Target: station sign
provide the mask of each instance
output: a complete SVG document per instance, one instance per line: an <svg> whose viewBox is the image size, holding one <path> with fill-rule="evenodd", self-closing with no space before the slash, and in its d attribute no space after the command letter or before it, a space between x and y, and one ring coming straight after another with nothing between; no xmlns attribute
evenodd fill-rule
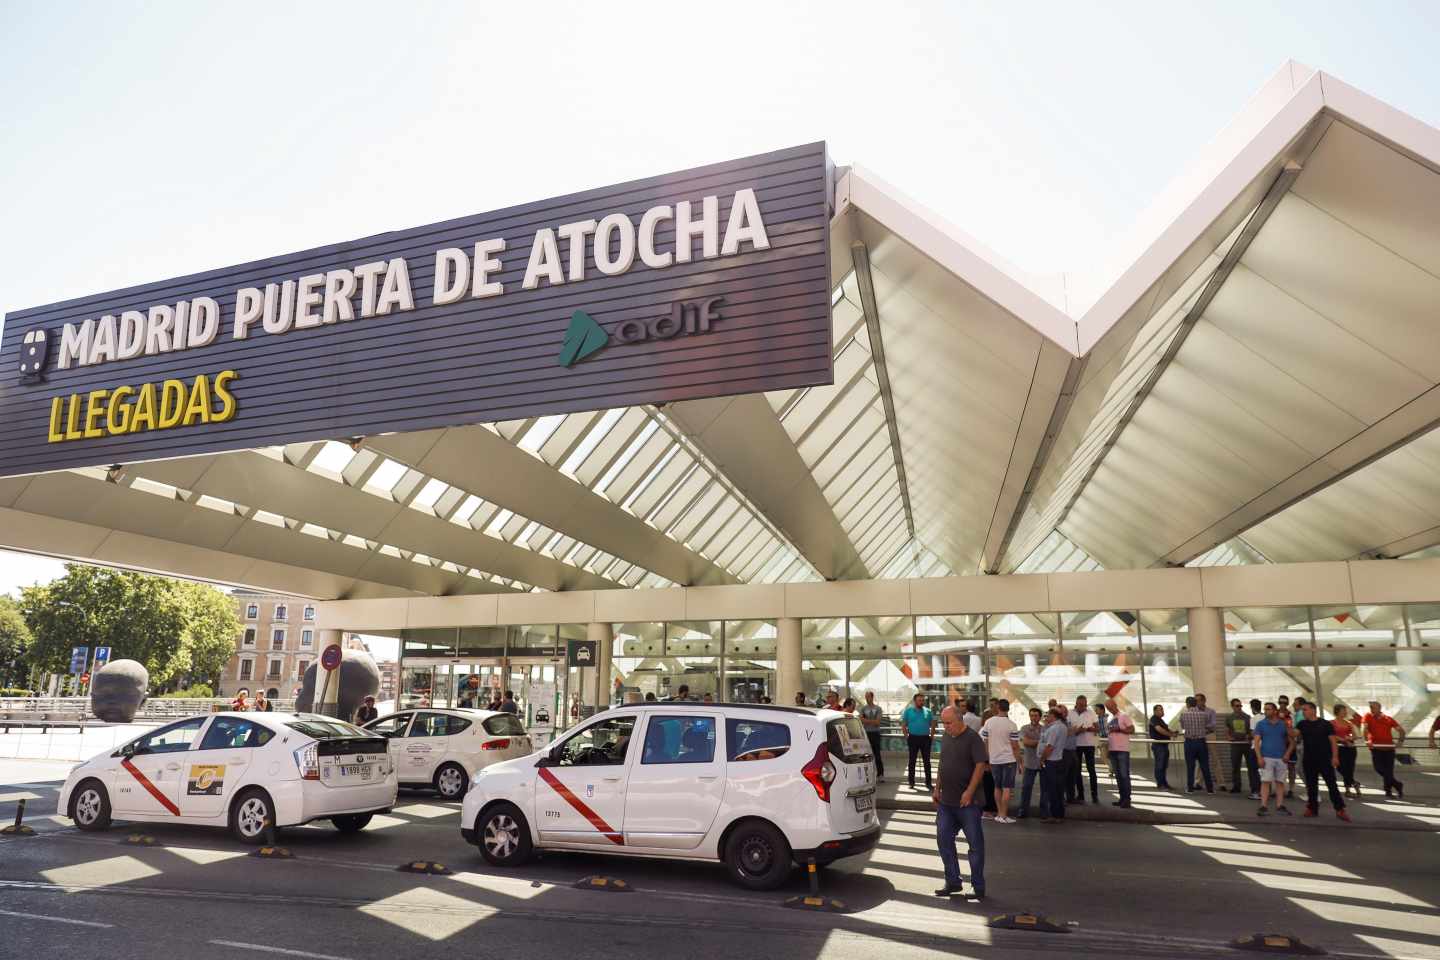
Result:
<svg viewBox="0 0 1440 960"><path fill-rule="evenodd" d="M832 171L822 142L138 286L8 314L0 347L0 476L548 415L832 383L829 240Z"/></svg>
<svg viewBox="0 0 1440 960"><path fill-rule="evenodd" d="M598 654L598 645L597 641L581 640L568 640L566 644L567 654L567 667L595 667Z"/></svg>
<svg viewBox="0 0 1440 960"><path fill-rule="evenodd" d="M69 668L68 672L72 675L79 675L85 672L89 659L89 646L76 646L72 647Z"/></svg>

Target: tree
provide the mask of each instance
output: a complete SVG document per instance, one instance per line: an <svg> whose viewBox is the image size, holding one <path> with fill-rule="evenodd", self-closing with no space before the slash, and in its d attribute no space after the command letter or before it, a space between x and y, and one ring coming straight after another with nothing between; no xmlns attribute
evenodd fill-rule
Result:
<svg viewBox="0 0 1440 960"><path fill-rule="evenodd" d="M186 663L181 671L193 681L216 684L223 669L235 651L236 638L243 627L230 597L213 587L198 583L182 582L177 585L187 609L187 625L178 656Z"/></svg>
<svg viewBox="0 0 1440 960"><path fill-rule="evenodd" d="M25 658L34 640L16 601L8 596L0 596L0 687L25 687L29 669Z"/></svg>
<svg viewBox="0 0 1440 960"><path fill-rule="evenodd" d="M72 646L110 646L111 660L134 659L148 668L152 689L161 689L180 677L191 676L207 680L217 674L232 650L240 624L223 593L212 587L139 573L67 563L65 575L47 585L22 589L20 607L34 638L29 659L33 666L56 673L67 670ZM222 634L225 657L219 657Z"/></svg>

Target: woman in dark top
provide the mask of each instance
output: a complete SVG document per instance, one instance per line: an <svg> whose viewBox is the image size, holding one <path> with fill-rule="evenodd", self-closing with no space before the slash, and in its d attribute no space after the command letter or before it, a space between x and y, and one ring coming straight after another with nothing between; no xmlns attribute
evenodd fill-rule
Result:
<svg viewBox="0 0 1440 960"><path fill-rule="evenodd" d="M1339 771L1343 780L1344 792L1346 796L1360 797L1360 785L1356 779L1355 772L1358 752L1354 742L1357 733L1349 708L1343 704L1336 704L1333 709L1334 717L1332 725L1338 744Z"/></svg>
<svg viewBox="0 0 1440 960"><path fill-rule="evenodd" d="M1154 775L1157 788L1170 791L1167 774L1169 758L1169 742L1173 737L1173 733L1164 720L1164 706L1156 704L1147 724L1147 734L1152 741L1151 748L1154 764Z"/></svg>

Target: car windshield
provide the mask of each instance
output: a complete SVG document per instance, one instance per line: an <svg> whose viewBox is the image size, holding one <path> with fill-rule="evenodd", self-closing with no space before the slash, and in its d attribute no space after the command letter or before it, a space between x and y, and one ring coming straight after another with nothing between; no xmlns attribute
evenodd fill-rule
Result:
<svg viewBox="0 0 1440 960"><path fill-rule="evenodd" d="M287 722L287 726L315 739L320 740L355 737L372 738L373 734L340 720L320 717L311 717Z"/></svg>

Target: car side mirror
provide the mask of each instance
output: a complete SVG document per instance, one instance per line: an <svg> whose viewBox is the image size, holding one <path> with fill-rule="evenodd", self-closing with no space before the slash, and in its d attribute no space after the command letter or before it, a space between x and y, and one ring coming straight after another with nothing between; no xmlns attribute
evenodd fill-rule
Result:
<svg viewBox="0 0 1440 960"><path fill-rule="evenodd" d="M121 747L119 752L121 757L128 759L134 756L135 752L135 745L132 743L128 743Z"/></svg>

